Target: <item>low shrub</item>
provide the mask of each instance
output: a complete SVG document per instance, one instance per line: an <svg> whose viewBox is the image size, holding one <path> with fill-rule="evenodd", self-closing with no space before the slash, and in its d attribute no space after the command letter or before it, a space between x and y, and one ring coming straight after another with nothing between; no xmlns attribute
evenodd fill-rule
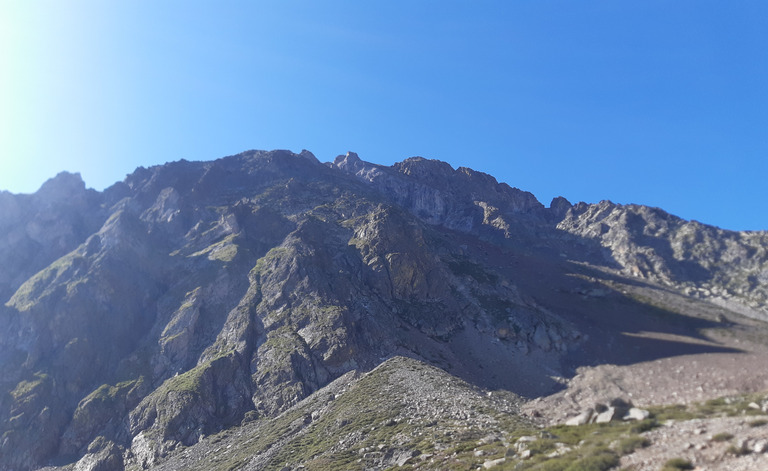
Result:
<svg viewBox="0 0 768 471"><path fill-rule="evenodd" d="M672 458L665 463L662 471L692 470L694 469L693 464L688 460L681 458Z"/></svg>
<svg viewBox="0 0 768 471"><path fill-rule="evenodd" d="M712 437L712 441L719 442L723 442L731 440L734 436L731 434L726 432L722 432L717 434Z"/></svg>
<svg viewBox="0 0 768 471"><path fill-rule="evenodd" d="M743 447L738 447L734 445L730 445L726 451L727 453L732 454L736 456L740 456L745 455L749 453L749 450Z"/></svg>

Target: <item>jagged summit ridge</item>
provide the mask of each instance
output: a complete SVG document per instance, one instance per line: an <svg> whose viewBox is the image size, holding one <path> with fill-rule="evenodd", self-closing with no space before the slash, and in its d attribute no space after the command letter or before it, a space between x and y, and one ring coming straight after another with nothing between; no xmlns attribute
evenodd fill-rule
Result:
<svg viewBox="0 0 768 471"><path fill-rule="evenodd" d="M515 213L533 212L544 208L532 194L510 187L504 183L499 184L492 176L463 167L455 170L447 163L418 157L409 158L389 168L365 162L351 152L344 156L337 157L332 166L357 177L429 223L443 225L452 229L470 231L486 219L489 212L500 211Z"/></svg>

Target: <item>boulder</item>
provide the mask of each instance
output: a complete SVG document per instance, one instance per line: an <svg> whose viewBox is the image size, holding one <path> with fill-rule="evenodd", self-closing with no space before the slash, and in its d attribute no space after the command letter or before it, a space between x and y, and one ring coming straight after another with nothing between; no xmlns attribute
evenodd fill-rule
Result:
<svg viewBox="0 0 768 471"><path fill-rule="evenodd" d="M619 420L621 416L618 412L615 407L608 407L605 411L598 414L593 423L607 423L613 421Z"/></svg>
<svg viewBox="0 0 768 471"><path fill-rule="evenodd" d="M764 453L768 452L768 440L764 439L762 439L755 441L752 445L751 450L755 453Z"/></svg>
<svg viewBox="0 0 768 471"><path fill-rule="evenodd" d="M633 420L641 421L646 419L650 416L650 412L648 410L632 407L628 411L622 419L626 421Z"/></svg>
<svg viewBox="0 0 768 471"><path fill-rule="evenodd" d="M592 418L594 413L595 413L594 409L590 408L573 417L572 417L565 422L565 425L572 426L576 426L583 425L589 423Z"/></svg>
<svg viewBox="0 0 768 471"><path fill-rule="evenodd" d="M620 398L614 398L609 401L607 406L601 403L597 403L594 408L594 409L597 414L594 418L590 420L590 423L606 423L608 422L622 420L632 407L632 403Z"/></svg>

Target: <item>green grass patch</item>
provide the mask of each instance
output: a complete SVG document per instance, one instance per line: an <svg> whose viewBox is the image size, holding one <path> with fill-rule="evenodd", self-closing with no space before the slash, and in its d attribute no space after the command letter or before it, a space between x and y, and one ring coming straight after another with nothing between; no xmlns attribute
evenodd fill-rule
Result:
<svg viewBox="0 0 768 471"><path fill-rule="evenodd" d="M678 404L679 405L672 405L652 407L648 409L651 414L657 421L662 422L669 420L684 421L702 417L702 415L698 414L687 406Z"/></svg>
<svg viewBox="0 0 768 471"><path fill-rule="evenodd" d="M513 468L534 471L605 471L611 469L619 464L619 455L606 447L594 446L585 446L578 450L556 457L537 462L533 459L529 462L522 462Z"/></svg>
<svg viewBox="0 0 768 471"><path fill-rule="evenodd" d="M560 425L546 428L539 433L549 438L543 438L530 443L527 448L531 451L531 459L524 461L519 461L510 469L556 471L601 471L610 469L618 465L620 456L632 453L637 449L650 445L648 439L637 434L636 429L649 430L657 425L651 418L639 423L617 422L602 424L587 424L579 426L570 426Z"/></svg>
<svg viewBox="0 0 768 471"><path fill-rule="evenodd" d="M89 394L83 401L88 402L86 401L97 400L103 402L110 401L110 402L130 391L133 387L139 385L144 381L144 377L142 376L135 380L121 382L113 386L112 385L104 384Z"/></svg>

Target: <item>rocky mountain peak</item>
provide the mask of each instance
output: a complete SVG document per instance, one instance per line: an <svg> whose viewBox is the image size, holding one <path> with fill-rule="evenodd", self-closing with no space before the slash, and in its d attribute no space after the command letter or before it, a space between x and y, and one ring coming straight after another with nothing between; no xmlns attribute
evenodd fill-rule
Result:
<svg viewBox="0 0 768 471"><path fill-rule="evenodd" d="M85 183L82 178L80 173L72 173L64 171L59 173L54 177L44 182L40 189L35 194L36 197L49 202L54 202L64 200L75 197L81 197L86 191Z"/></svg>
<svg viewBox="0 0 768 471"><path fill-rule="evenodd" d="M378 470L414 458L410 436L435 436L435 423L453 427L444 440L486 440L473 430L509 423L519 396L536 397L561 389L567 378L585 364L643 362L672 348L658 342L648 349L647 331L660 332L668 338L697 335L697 342L673 344L681 353L718 352L726 349L700 340L701 332L741 313L763 322L768 311L768 233L732 233L682 220L657 209L634 205L571 203L556 197L547 209L532 195L471 169L415 156L390 167L368 163L351 151L323 165L309 151L251 151L207 162L179 161L138 170L105 192L88 191L78 175L61 173L33 195L0 195L0 469L32 470L53 462L68 469L170 469L196 448L248 430L259 445L248 459L220 465L226 470L300 467L319 457L291 455L288 442L317 422L334 439L321 459L351 451L367 467ZM397 451L381 451L373 441L401 437ZM432 402L451 403L449 425ZM430 452L452 454L455 443ZM334 461L317 461L316 468L332 468ZM407 421L420 416L432 426Z"/></svg>
<svg viewBox="0 0 768 471"><path fill-rule="evenodd" d="M320 163L319 161L313 153L305 149L303 149L298 155L315 163Z"/></svg>
<svg viewBox="0 0 768 471"><path fill-rule="evenodd" d="M359 157L356 153L350 151L343 155L339 155L335 158L333 163L331 165L336 168L340 169L348 173L355 174L365 166L365 164Z"/></svg>
<svg viewBox="0 0 768 471"><path fill-rule="evenodd" d="M394 165L394 169L402 174L410 176L422 181L435 181L446 178L450 178L455 172L451 165L445 162L433 159L428 159L417 156L406 159Z"/></svg>
<svg viewBox="0 0 768 471"><path fill-rule="evenodd" d="M561 196L553 198L549 206L550 210L557 219L562 219L565 215L573 206L567 199Z"/></svg>

